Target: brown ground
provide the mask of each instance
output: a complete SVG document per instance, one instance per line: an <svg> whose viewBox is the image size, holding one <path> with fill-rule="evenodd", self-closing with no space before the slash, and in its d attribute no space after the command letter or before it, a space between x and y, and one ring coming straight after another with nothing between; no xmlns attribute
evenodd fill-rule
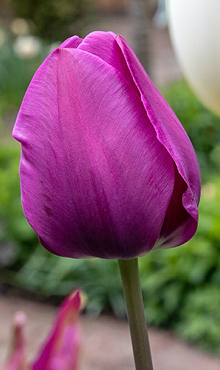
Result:
<svg viewBox="0 0 220 370"><path fill-rule="evenodd" d="M83 336L81 370L134 370L129 330L127 323L117 321L113 318L103 316L97 319L82 316L81 320ZM57 309L52 306L11 297L0 296L0 366L0 370L9 349L10 331L14 313L20 310L25 311L28 319L27 322L26 333L28 353L29 358L33 359L50 328ZM211 356L202 353L178 340L172 333L165 331L150 329L149 332L150 342L154 366L154 370L220 370L220 360Z"/></svg>

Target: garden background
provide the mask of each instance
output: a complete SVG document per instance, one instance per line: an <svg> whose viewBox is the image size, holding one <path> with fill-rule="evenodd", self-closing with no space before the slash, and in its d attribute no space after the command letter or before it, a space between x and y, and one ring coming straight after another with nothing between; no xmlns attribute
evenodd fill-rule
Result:
<svg viewBox="0 0 220 370"><path fill-rule="evenodd" d="M20 153L20 145L11 138L12 128L25 91L36 69L48 54L54 48L67 37L77 33L83 37L90 31L95 29L110 30L123 35L135 50L135 21L132 17L131 2L101 0L94 2L87 0L44 1L40 0L4 0L0 5L0 293L8 295L16 295L57 304L76 286L81 286L88 298L85 312L96 317L103 313L112 314L121 319L125 319L125 308L117 261L90 259L73 260L52 255L40 246L36 235L27 222L21 208L18 170ZM202 177L202 195L199 211L200 216L198 231L192 240L183 246L170 250L150 252L147 256L140 258L140 273L147 320L150 326L173 330L182 338L207 351L220 355L220 175L220 119L211 113L199 103L183 79L171 47L162 12L155 15L156 2L152 0L150 16L148 46L149 58L147 62L150 76L167 100L184 126L195 148L200 165Z"/></svg>

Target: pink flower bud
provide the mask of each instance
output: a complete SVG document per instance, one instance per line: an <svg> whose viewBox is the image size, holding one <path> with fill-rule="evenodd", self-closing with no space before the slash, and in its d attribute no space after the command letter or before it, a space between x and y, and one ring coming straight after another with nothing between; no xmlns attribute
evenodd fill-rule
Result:
<svg viewBox="0 0 220 370"><path fill-rule="evenodd" d="M64 301L59 310L52 330L43 346L39 356L31 368L33 370L78 370L79 352L81 339L78 319L80 308L80 295L79 291L75 291Z"/></svg>
<svg viewBox="0 0 220 370"><path fill-rule="evenodd" d="M14 319L12 335L12 345L11 352L9 358L9 359L6 363L4 370L27 370L26 359L25 347L24 330L25 325L26 321L26 315L22 312L17 312L15 315Z"/></svg>
<svg viewBox="0 0 220 370"><path fill-rule="evenodd" d="M25 314L21 312L18 312L15 317L15 321L13 331L13 341L12 350L8 360L3 370L77 370L78 368L80 344L81 342L81 335L79 325L79 314L82 307L80 296L80 292L78 290L72 292L64 301L59 310L52 329L41 350L37 358L32 365L27 365L25 352L24 329L26 318Z"/></svg>

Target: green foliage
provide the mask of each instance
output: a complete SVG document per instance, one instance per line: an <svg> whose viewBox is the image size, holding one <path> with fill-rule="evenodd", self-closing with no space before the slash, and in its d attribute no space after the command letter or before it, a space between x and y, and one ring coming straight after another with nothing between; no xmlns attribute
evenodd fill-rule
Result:
<svg viewBox="0 0 220 370"><path fill-rule="evenodd" d="M82 288L89 298L86 308L87 312L94 315L98 315L104 310L110 310L114 312L117 317L125 317L125 309L123 301L122 287L121 286L117 261L111 261L92 258L75 260L52 255L40 246L29 256L27 261L16 275L16 285L32 291L35 291L45 296L58 296L62 297L67 295L73 288L77 286ZM7 283L12 274L5 274Z"/></svg>
<svg viewBox="0 0 220 370"><path fill-rule="evenodd" d="M203 180L206 181L209 179L211 173L213 174L215 171L220 169L220 118L216 116L206 109L196 98L184 82L181 82L173 84L167 89L162 92L164 96L169 103L188 133L197 154L200 165Z"/></svg>
<svg viewBox="0 0 220 370"><path fill-rule="evenodd" d="M185 126L198 153L203 174L202 200L200 206L200 219L197 234L191 241L181 247L163 251L153 251L144 257L140 258L140 272L147 319L150 324L170 328L177 331L183 337L209 350L219 352L220 331L218 330L220 323L219 309L220 297L220 182L219 176L210 177L210 172L213 174L220 162L220 124L219 119L210 113L198 103L184 83L174 85L164 93L166 97ZM5 144L0 146L0 241L1 255L7 255L6 251L13 250L5 260L0 257L1 281L49 297L55 296L62 297L69 293L73 287L80 286L88 295L87 311L97 315L104 310L111 310L119 317L125 317L125 309L117 261L110 261L95 259L73 260L52 255L41 247L35 234L24 218L20 202L20 195L18 171L19 155L20 149L18 145L13 146Z"/></svg>
<svg viewBox="0 0 220 370"><path fill-rule="evenodd" d="M17 55L14 51L12 43L8 43L0 47L0 90L1 94L0 105L0 120L5 119L6 114L8 118L14 111L17 111L21 103L26 90L36 70L46 57L49 53L49 47L42 47L41 53L32 58L28 59L22 58Z"/></svg>
<svg viewBox="0 0 220 370"><path fill-rule="evenodd" d="M0 229L0 265L10 264L13 260L15 270L19 269L26 260L27 256L25 252L35 248L38 243L36 235L29 225L24 217L23 212L21 207L20 192L18 177L18 169L20 153L20 145L12 146L1 144L0 149ZM4 253L9 257L3 258Z"/></svg>
<svg viewBox="0 0 220 370"><path fill-rule="evenodd" d="M92 2L88 0L46 0L11 0L11 5L16 15L32 22L30 24L32 32L43 39L50 42L57 41L61 41L75 34L82 36L84 36L84 27L88 22L92 7Z"/></svg>
<svg viewBox="0 0 220 370"><path fill-rule="evenodd" d="M169 250L159 251L154 251L140 260L141 274L143 281L143 288L145 300L146 314L150 323L154 325L158 325L172 328L185 338L209 350L216 351L220 354L219 348L220 334L219 330L216 330L220 323L219 309L220 295L220 181L218 177L210 183L204 184L202 188L202 196L200 206L200 217L198 229L194 238L183 246Z"/></svg>
<svg viewBox="0 0 220 370"><path fill-rule="evenodd" d="M180 318L176 328L177 332L184 338L189 341L200 346L202 348L211 352L215 351L216 353L220 355L220 350L219 346L220 340L220 333L219 329L220 317L220 298L219 285L211 284L207 283L188 294L187 301L184 307L180 312Z"/></svg>

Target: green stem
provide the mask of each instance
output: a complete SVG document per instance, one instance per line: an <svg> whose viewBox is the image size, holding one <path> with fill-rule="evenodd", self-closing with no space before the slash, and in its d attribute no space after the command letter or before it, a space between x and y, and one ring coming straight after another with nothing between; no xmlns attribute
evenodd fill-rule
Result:
<svg viewBox="0 0 220 370"><path fill-rule="evenodd" d="M153 370L153 368L149 343L146 322L144 312L143 302L141 289L140 284L138 266L138 258L133 258L135 259L125 260L119 259L119 264L123 287L126 304L127 308L127 313L131 336L132 343L136 370Z"/></svg>

